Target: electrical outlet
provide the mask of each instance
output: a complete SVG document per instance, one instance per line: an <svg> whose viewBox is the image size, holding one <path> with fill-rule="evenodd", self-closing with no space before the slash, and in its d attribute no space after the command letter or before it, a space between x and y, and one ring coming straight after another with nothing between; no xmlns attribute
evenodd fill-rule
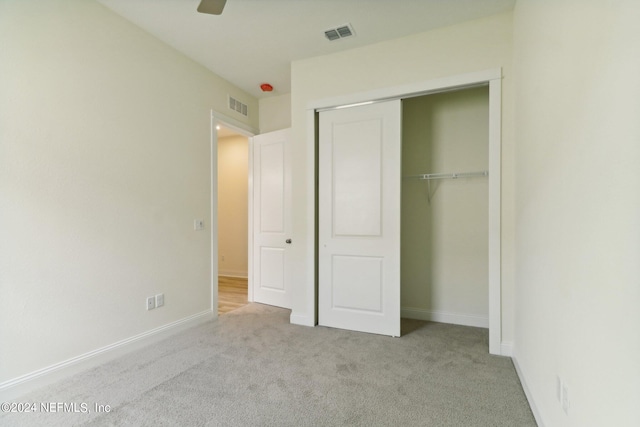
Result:
<svg viewBox="0 0 640 427"><path fill-rule="evenodd" d="M195 221L194 219L194 230L203 230L204 228L204 220L200 219L196 219Z"/></svg>
<svg viewBox="0 0 640 427"><path fill-rule="evenodd" d="M223 254L221 257L221 261L225 261L225 257Z"/></svg>
<svg viewBox="0 0 640 427"><path fill-rule="evenodd" d="M155 297L155 305L156 307L160 307L164 305L164 294L157 294Z"/></svg>
<svg viewBox="0 0 640 427"><path fill-rule="evenodd" d="M155 297L148 297L146 300L146 308L147 310L151 310L155 308L156 306Z"/></svg>

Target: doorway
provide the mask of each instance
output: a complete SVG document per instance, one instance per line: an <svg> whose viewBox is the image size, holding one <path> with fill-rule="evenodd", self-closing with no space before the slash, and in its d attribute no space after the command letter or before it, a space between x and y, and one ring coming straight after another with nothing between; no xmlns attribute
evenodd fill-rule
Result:
<svg viewBox="0 0 640 427"><path fill-rule="evenodd" d="M222 315L247 304L248 300L249 231L248 227L249 175L249 138L219 123L216 127L217 135L218 182L218 207L217 211L218 229L218 314Z"/></svg>
<svg viewBox="0 0 640 427"><path fill-rule="evenodd" d="M338 108L354 107L392 99L404 99L431 94L481 86L489 86L488 154L488 254L487 258L488 284L488 305L489 347L490 354L508 355L508 349L503 348L501 341L501 240L501 203L500 199L501 179L500 163L501 155L501 82L502 74L500 68L482 71L371 91L310 102L307 112L308 146L312 150L317 152L316 140L318 125L318 113ZM320 285L316 280L308 282L310 286L306 293L304 308L301 306L298 312L292 314L292 322L298 324L313 325L318 312L318 300L316 296ZM314 232L316 224L309 224L309 234L315 238L310 239L308 250L310 265L315 265L320 270L315 252L321 244ZM316 182L318 167L315 156L308 159L309 182ZM309 194L309 203L318 215L318 202L315 191Z"/></svg>
<svg viewBox="0 0 640 427"><path fill-rule="evenodd" d="M287 129L261 134L234 120L212 111L211 116L211 156L212 174L211 225L211 309L217 316L251 302L267 304L287 308L291 306L291 264L288 260L295 244L291 238L291 131ZM276 224L282 225L282 230L277 230Z"/></svg>

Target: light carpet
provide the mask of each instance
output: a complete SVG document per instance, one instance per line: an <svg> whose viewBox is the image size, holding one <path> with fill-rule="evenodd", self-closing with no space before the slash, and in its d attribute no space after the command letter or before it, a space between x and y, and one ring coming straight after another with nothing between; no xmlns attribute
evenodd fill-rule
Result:
<svg viewBox="0 0 640 427"><path fill-rule="evenodd" d="M395 338L321 327L311 328L289 324L289 310L256 304L250 304L210 322L197 326L90 370L81 373L23 397L19 402L75 404L79 412L31 413L0 414L0 425L23 426L349 426L532 426L536 424L510 358L488 355L488 330L438 323L403 320L403 337ZM96 405L109 406L109 412L96 412Z"/></svg>

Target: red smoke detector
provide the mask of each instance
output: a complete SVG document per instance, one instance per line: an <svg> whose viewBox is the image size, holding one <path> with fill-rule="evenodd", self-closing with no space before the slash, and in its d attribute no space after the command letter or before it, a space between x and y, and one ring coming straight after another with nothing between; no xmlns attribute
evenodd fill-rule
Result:
<svg viewBox="0 0 640 427"><path fill-rule="evenodd" d="M269 92L273 91L273 87L272 85L267 83L264 83L260 85L260 87L263 92Z"/></svg>

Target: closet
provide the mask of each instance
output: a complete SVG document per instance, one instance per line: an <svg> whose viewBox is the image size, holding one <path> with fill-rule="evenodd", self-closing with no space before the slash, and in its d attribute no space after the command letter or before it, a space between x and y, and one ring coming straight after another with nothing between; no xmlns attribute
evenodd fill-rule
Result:
<svg viewBox="0 0 640 427"><path fill-rule="evenodd" d="M489 327L488 290L489 277L488 264L488 245L489 87L484 86L405 99L402 105L402 173L401 196L401 311L402 317L482 327Z"/></svg>
<svg viewBox="0 0 640 427"><path fill-rule="evenodd" d="M489 328L489 154L490 105L489 88L485 85L434 94L358 104L320 111L318 123L318 324L326 326L399 337L401 317Z"/></svg>

